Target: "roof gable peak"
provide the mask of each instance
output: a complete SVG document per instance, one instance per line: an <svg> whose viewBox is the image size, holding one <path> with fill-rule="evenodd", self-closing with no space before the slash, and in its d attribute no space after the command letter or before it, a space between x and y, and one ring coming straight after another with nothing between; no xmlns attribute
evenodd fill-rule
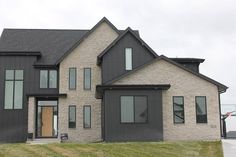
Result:
<svg viewBox="0 0 236 157"><path fill-rule="evenodd" d="M150 48L135 32L129 27L127 27L124 32L119 35L104 51L97 56L97 64L100 65L102 61L102 58L114 45L119 41L128 33L129 33L142 44L142 46L146 47L152 55L156 57L158 56L155 52L155 51Z"/></svg>
<svg viewBox="0 0 236 157"><path fill-rule="evenodd" d="M79 43L83 43L81 42L86 38L93 32L104 22L105 22L118 34L120 34L119 30L105 17L104 17L94 26L92 26L94 27L90 30L77 42L61 57L56 61L56 65L57 65L68 55L77 47L81 44Z"/></svg>

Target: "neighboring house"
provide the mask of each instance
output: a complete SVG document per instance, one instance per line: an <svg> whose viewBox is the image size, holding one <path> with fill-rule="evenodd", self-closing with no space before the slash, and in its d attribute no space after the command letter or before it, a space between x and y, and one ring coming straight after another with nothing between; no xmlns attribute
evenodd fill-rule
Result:
<svg viewBox="0 0 236 157"><path fill-rule="evenodd" d="M199 73L199 65L205 59L187 58L169 58L155 53L140 37L138 31L134 31L130 28L119 30L105 18L104 18L90 30L64 30L30 29L4 29L0 41L0 142L22 142L32 139L49 137L60 138L61 133L67 133L70 141L82 142L109 141L148 141L171 140L220 140L220 93L226 92L226 86Z"/></svg>

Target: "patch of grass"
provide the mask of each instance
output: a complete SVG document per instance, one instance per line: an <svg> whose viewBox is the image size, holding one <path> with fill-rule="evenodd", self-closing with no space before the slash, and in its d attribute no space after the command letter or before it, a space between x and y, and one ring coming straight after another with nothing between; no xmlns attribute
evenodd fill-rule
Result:
<svg viewBox="0 0 236 157"><path fill-rule="evenodd" d="M211 142L205 141L188 141L184 142L138 142L116 143L103 143L81 144L53 144L41 145L19 144L0 144L0 157L223 157L223 153L221 143L220 141Z"/></svg>

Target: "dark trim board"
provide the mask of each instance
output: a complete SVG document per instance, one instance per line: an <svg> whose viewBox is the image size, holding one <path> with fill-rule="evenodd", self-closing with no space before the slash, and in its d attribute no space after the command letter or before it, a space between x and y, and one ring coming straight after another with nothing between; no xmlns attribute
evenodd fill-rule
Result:
<svg viewBox="0 0 236 157"><path fill-rule="evenodd" d="M41 52L35 51L36 52L32 51L27 52L25 51L0 51L0 56L34 56L41 57Z"/></svg>
<svg viewBox="0 0 236 157"><path fill-rule="evenodd" d="M54 98L63 97L67 97L67 94L64 93L60 94L44 94L37 93L33 94L26 94L27 97L31 97L46 98Z"/></svg>
<svg viewBox="0 0 236 157"><path fill-rule="evenodd" d="M202 63L206 60L205 59L197 58L168 58L170 59L177 62L181 62L185 63L183 62L190 63L188 62L197 63Z"/></svg>
<svg viewBox="0 0 236 157"><path fill-rule="evenodd" d="M103 97L104 95L104 91L109 90L167 90L172 86L169 84L161 84L157 85L153 84L153 85L151 84L149 85L97 85L96 88L96 98L98 98L98 99Z"/></svg>

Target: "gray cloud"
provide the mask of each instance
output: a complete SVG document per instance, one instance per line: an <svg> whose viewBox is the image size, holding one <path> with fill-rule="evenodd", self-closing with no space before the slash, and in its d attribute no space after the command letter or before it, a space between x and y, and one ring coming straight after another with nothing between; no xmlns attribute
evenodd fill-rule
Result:
<svg viewBox="0 0 236 157"><path fill-rule="evenodd" d="M236 76L235 69L236 65L235 61L236 55L235 51L236 49L236 2L232 0L170 0L148 0L144 1L138 0L92 0L81 1L77 0L15 0L0 0L0 30L7 27L20 28L47 28L86 29L90 28L104 16L105 16L120 29L124 29L128 26L134 29L139 29L142 38L159 54L163 54L170 57L197 57L206 59L205 63L201 65L200 69L202 73L219 81L230 87L226 94L222 94L222 103L236 103L234 99L236 96Z"/></svg>

